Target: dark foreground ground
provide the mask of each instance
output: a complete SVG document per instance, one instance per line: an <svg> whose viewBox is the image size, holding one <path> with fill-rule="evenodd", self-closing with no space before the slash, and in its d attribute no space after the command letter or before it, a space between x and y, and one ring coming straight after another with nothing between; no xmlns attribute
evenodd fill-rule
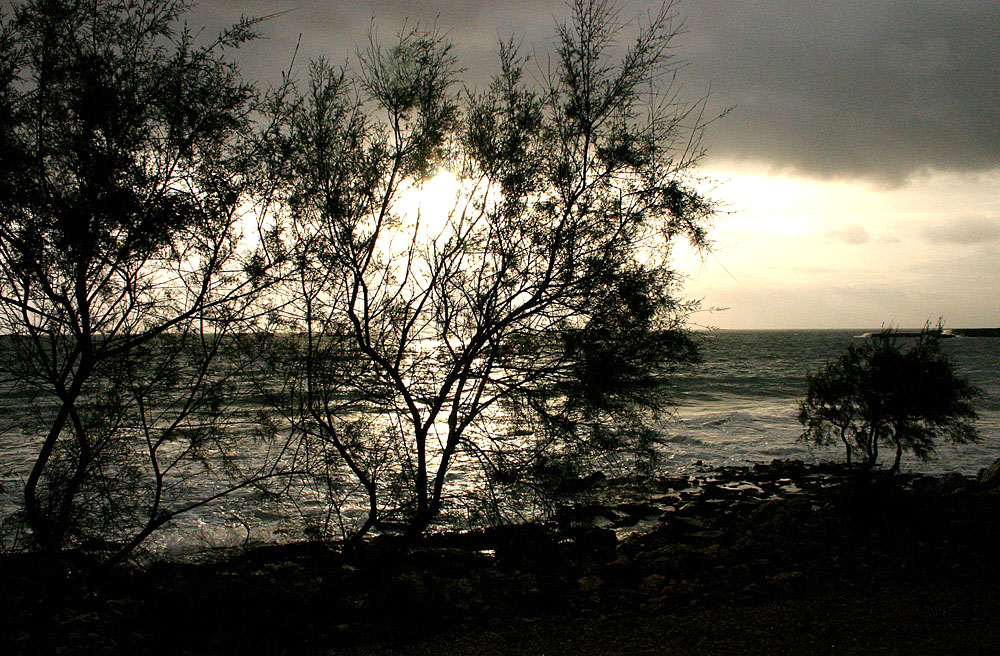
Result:
<svg viewBox="0 0 1000 656"><path fill-rule="evenodd" d="M593 482L619 499L614 505L582 502L562 510L548 526L519 526L471 534L434 536L402 558L389 542L374 543L348 560L323 543L260 547L199 564L157 563L141 571L121 569L95 578L70 562L68 577L52 576L53 568L32 556L0 557L0 653L121 654L869 654L1000 654L1000 481L957 476L876 478L831 465L809 467L793 461L769 464L710 472L693 479L635 479ZM617 540L630 527L645 531Z"/></svg>

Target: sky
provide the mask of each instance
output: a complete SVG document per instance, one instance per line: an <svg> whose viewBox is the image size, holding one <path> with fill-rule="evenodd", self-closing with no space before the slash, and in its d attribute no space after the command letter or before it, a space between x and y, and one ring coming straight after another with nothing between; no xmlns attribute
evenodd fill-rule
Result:
<svg viewBox="0 0 1000 656"><path fill-rule="evenodd" d="M705 257L679 252L677 266L689 275L687 295L701 299L705 310L692 317L695 324L725 328L841 328L916 327L942 319L950 327L1000 326L1000 43L1000 4L995 0L683 0L674 7L684 31L675 40L681 98L693 102L705 98L706 118L727 114L705 128L701 186L720 204L713 231L714 249ZM203 0L191 21L214 29L245 15L282 13L261 25L262 38L238 55L247 75L267 84L291 63L299 39L298 64L321 55L335 62L349 61L372 25L388 39L404 24L435 24L454 44L466 84L482 86L495 69L497 40L512 36L540 61L550 49L555 23L569 14L562 0L357 0L351 3L322 0ZM659 8L659 2L621 0L621 18L628 20Z"/></svg>

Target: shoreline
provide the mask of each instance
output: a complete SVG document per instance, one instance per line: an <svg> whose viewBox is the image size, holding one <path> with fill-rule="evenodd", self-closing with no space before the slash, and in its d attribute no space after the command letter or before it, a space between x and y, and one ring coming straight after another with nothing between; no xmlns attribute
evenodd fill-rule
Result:
<svg viewBox="0 0 1000 656"><path fill-rule="evenodd" d="M13 654L42 650L55 653L302 653L565 653L689 653L758 653L736 638L739 632L775 640L793 653L856 652L858 627L844 625L832 607L882 629L892 625L912 629L902 639L911 652L933 647L946 638L953 645L1000 645L1000 629L967 620L1000 612L1000 563L995 562L995 536L1000 534L1000 480L984 481L961 475L866 476L840 465L776 460L769 464L708 470L694 477L613 479L597 483L616 492L611 503L584 502L564 506L548 524L524 524L472 532L432 534L401 558L388 540L373 540L349 558L320 541L258 546L202 563L157 561L140 570L116 569L100 580L64 580L57 604L43 594L56 584L36 555L2 555L0 642ZM827 635L825 649L808 651L807 627L788 628L791 620ZM939 626L931 636L915 618L922 607ZM898 597L898 612L883 607Z"/></svg>

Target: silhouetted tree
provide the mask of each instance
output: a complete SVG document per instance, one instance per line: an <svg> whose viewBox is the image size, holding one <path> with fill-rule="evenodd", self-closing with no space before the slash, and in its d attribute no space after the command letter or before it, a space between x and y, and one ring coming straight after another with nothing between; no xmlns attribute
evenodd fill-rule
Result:
<svg viewBox="0 0 1000 656"><path fill-rule="evenodd" d="M977 417L973 404L979 391L965 379L955 374L951 363L940 349L941 330L927 327L917 336L904 337L889 329L865 339L858 345L849 345L847 352L815 374L809 375L807 396L800 405L799 421L806 427L801 439L827 445L837 438L844 444L849 464L853 452L858 453L867 467L874 466L878 462L880 444L895 450L891 472L898 472L903 451L910 451L923 461L933 454L938 436L955 443L975 442L978 438L973 422Z"/></svg>
<svg viewBox="0 0 1000 656"><path fill-rule="evenodd" d="M261 100L224 53L253 38L255 21L244 20L202 47L179 21L191 3L181 0L30 0L17 4L3 23L0 110L0 328L4 334L4 372L33 396L42 432L24 489L24 515L39 546L52 551L91 537L114 542L122 556L180 513L217 499L268 471L240 472L232 458L235 417L228 413L239 378L251 364L238 357L220 357L250 325L268 261L262 248L245 259L237 246L260 172L255 165L260 134L253 114Z"/></svg>
<svg viewBox="0 0 1000 656"><path fill-rule="evenodd" d="M693 305L677 299L680 278L669 268L670 247L678 237L704 248L711 205L690 186L688 176L699 155L697 118L661 86L673 74L672 41L677 33L669 4L650 15L647 23L623 25L614 3L597 0L569 2L572 18L559 28L554 61L538 85L525 81L524 60L509 42L500 48L501 72L483 93L455 93L456 64L449 45L434 32L407 31L389 48L372 39L356 73L317 61L287 133L288 173L284 190L291 250L298 264L296 288L289 290L303 336L287 374L286 415L316 454L317 478L336 481L326 486L335 506L361 505L365 510L342 527L349 536L398 523L417 535L461 492L450 488L456 468L467 479L478 470L495 513L502 495L538 490L547 482L606 459L655 450L647 419L662 409L664 375L672 365L693 359L696 350L682 326ZM415 205L413 191L442 169L457 178L456 188L436 214ZM633 43L614 56L627 27Z"/></svg>

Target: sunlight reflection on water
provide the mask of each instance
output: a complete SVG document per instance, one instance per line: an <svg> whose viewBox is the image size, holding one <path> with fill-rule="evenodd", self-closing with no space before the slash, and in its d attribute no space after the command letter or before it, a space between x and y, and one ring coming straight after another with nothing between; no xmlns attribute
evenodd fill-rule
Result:
<svg viewBox="0 0 1000 656"><path fill-rule="evenodd" d="M796 418L798 400L805 394L805 374L836 356L860 331L724 331L703 336L704 362L677 376L672 388L677 410L663 425L662 474L682 475L712 467L794 458L812 462L842 459L840 447L818 448L797 441L801 430ZM251 541L285 542L309 536L304 525L321 523L329 510L326 498L316 490L303 490L294 501L277 501L248 490L177 518L169 529L155 536L150 546L161 552L181 552L193 546L229 546ZM958 338L944 343L960 374L968 376L985 391L979 404L981 443L970 445L940 445L937 456L924 464L904 457L904 469L928 473L956 471L972 475L1000 456L1000 339ZM21 490L41 437L9 430L0 435L0 511L5 515L18 510ZM448 479L449 490L457 500L472 494L476 485L476 465L467 458L458 458ZM0 410L9 420L29 411L21 399L0 397ZM530 430L506 422L500 430L509 435L530 438ZM365 513L359 506L341 509L348 521L360 521ZM191 491L200 495L214 491L212 485L196 481ZM461 506L452 509L452 520L463 523ZM264 454L251 451L243 456L249 461Z"/></svg>

